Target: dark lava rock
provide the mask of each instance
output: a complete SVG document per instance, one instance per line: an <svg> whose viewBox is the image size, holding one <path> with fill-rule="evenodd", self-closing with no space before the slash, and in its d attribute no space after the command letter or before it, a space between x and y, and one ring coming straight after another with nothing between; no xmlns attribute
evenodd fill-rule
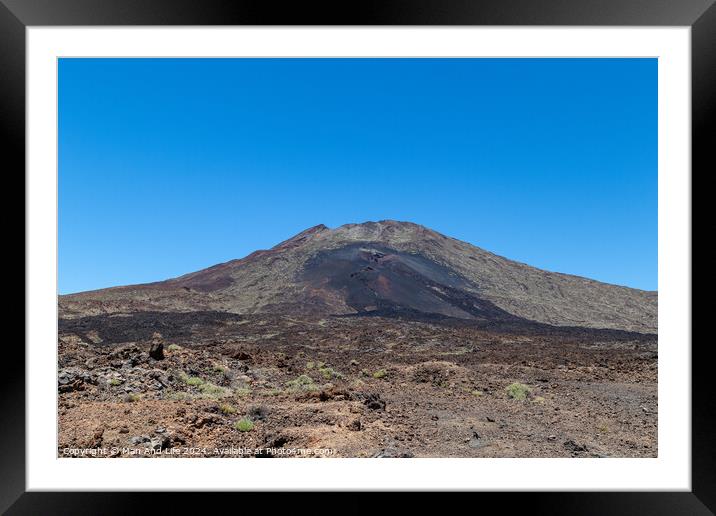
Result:
<svg viewBox="0 0 716 516"><path fill-rule="evenodd" d="M192 425L196 428L210 427L220 423L220 419L218 416L211 414L204 414L203 416L199 416L195 415L192 419Z"/></svg>
<svg viewBox="0 0 716 516"><path fill-rule="evenodd" d="M252 359L251 355L243 351L239 350L235 350L228 355L232 357L233 358L238 360L247 361L251 361Z"/></svg>
<svg viewBox="0 0 716 516"><path fill-rule="evenodd" d="M130 444L135 446L148 442L150 442L150 437L146 435L141 435L143 436L135 436L129 439Z"/></svg>
<svg viewBox="0 0 716 516"><path fill-rule="evenodd" d="M254 406L249 409L248 414L252 420L259 421L265 420L268 415L268 410L265 406L261 405L262 406Z"/></svg>
<svg viewBox="0 0 716 516"><path fill-rule="evenodd" d="M588 449L586 445L581 444L577 443L573 440L569 440L565 441L564 444L565 448L573 452L574 453L579 453L588 451Z"/></svg>
<svg viewBox="0 0 716 516"><path fill-rule="evenodd" d="M150 357L156 360L160 360L164 359L164 347L162 342L155 341L151 344L149 352Z"/></svg>
<svg viewBox="0 0 716 516"><path fill-rule="evenodd" d="M290 442L290 439L286 435L280 434L278 436L272 437L267 440L263 448L283 448L286 444Z"/></svg>
<svg viewBox="0 0 716 516"><path fill-rule="evenodd" d="M170 381L167 375L163 371L156 369L150 370L147 374L148 377L154 380L159 384L158 388L165 388L170 386ZM157 384L153 387L157 388Z"/></svg>
<svg viewBox="0 0 716 516"><path fill-rule="evenodd" d="M347 429L351 431L359 431L362 429L362 425L360 419L354 419L347 425Z"/></svg>
<svg viewBox="0 0 716 516"><path fill-rule="evenodd" d="M133 368L140 363L138 357L132 357L122 362L121 367L125 369L129 369Z"/></svg>
<svg viewBox="0 0 716 516"><path fill-rule="evenodd" d="M450 372L441 365L429 364L419 366L413 375L413 381L420 383L430 383L435 386L440 386L449 380Z"/></svg>
<svg viewBox="0 0 716 516"><path fill-rule="evenodd" d="M364 405L369 409L374 410L384 410L386 406L386 402L380 398L379 394L368 394L363 401Z"/></svg>
<svg viewBox="0 0 716 516"><path fill-rule="evenodd" d="M85 384L97 385L97 379L87 371L75 368L67 368L59 371L58 376L58 392L67 392L83 390L85 389Z"/></svg>
<svg viewBox="0 0 716 516"><path fill-rule="evenodd" d="M156 435L150 439L150 447L155 450L160 450L169 447L171 443L169 435Z"/></svg>

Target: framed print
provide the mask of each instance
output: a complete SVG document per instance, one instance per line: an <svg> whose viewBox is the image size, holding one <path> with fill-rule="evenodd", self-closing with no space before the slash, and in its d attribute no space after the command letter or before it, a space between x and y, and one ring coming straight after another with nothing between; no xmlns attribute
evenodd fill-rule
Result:
<svg viewBox="0 0 716 516"><path fill-rule="evenodd" d="M3 123L15 169L24 171L26 199L26 332L24 356L16 348L4 395L2 508L10 514L67 511L113 512L135 491L529 491L528 504L560 513L648 512L709 514L714 508L714 448L709 432L712 409L704 347L692 341L692 171L710 166L716 10L707 0L670 6L615 1L594 9L585 1L565 10L557 2L465 5L363 5L353 13L302 8L275 12L242 2L201 6L148 2L141 6L67 1L31 4L3 1Z"/></svg>

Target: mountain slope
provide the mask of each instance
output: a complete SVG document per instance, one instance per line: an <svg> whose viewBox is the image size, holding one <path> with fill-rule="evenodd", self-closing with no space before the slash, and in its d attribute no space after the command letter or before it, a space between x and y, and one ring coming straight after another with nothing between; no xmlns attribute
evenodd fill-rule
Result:
<svg viewBox="0 0 716 516"><path fill-rule="evenodd" d="M545 271L501 257L467 243L447 237L417 224L392 221L346 224L333 230L321 225L308 229L268 250L257 251L246 257L162 282L99 290L59 297L61 317L140 311L181 311L214 310L241 313L271 312L293 314L364 314L368 315L425 314L470 320L489 321L527 320L559 326L618 329L648 333L657 333L657 293L611 285L580 277Z"/></svg>

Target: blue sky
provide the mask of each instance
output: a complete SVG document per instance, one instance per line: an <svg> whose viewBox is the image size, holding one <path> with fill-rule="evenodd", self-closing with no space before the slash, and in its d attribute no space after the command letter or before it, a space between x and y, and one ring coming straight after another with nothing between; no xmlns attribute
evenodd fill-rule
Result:
<svg viewBox="0 0 716 516"><path fill-rule="evenodd" d="M657 61L653 59L61 59L59 65L59 291L64 293L166 279L265 249L319 222L331 227L353 222L387 219L412 221L518 261L542 268L648 290L657 289Z"/></svg>

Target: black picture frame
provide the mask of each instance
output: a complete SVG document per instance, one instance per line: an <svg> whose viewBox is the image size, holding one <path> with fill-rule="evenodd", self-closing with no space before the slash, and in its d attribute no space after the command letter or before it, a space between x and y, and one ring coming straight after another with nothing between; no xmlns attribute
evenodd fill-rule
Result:
<svg viewBox="0 0 716 516"><path fill-rule="evenodd" d="M476 25L691 26L692 90L692 179L716 170L713 156L716 101L716 7L713 0L417 0L380 0L323 4L256 2L237 0L206 0L199 2L181 0L0 0L0 123L3 135L6 186L9 179L25 177L25 29L34 26L139 25ZM708 341L692 346L692 492L533 493L486 494L508 511L528 503L531 512L557 514L712 514L716 509L716 440L713 429L716 404L710 380L712 363L708 358ZM131 512L152 502L162 504L162 513L170 512L172 506L187 506L187 494L77 493L25 492L25 356L22 347L6 341L4 360L6 364L0 395L0 509L8 514L107 514ZM212 495L212 501L219 504L231 494Z"/></svg>

